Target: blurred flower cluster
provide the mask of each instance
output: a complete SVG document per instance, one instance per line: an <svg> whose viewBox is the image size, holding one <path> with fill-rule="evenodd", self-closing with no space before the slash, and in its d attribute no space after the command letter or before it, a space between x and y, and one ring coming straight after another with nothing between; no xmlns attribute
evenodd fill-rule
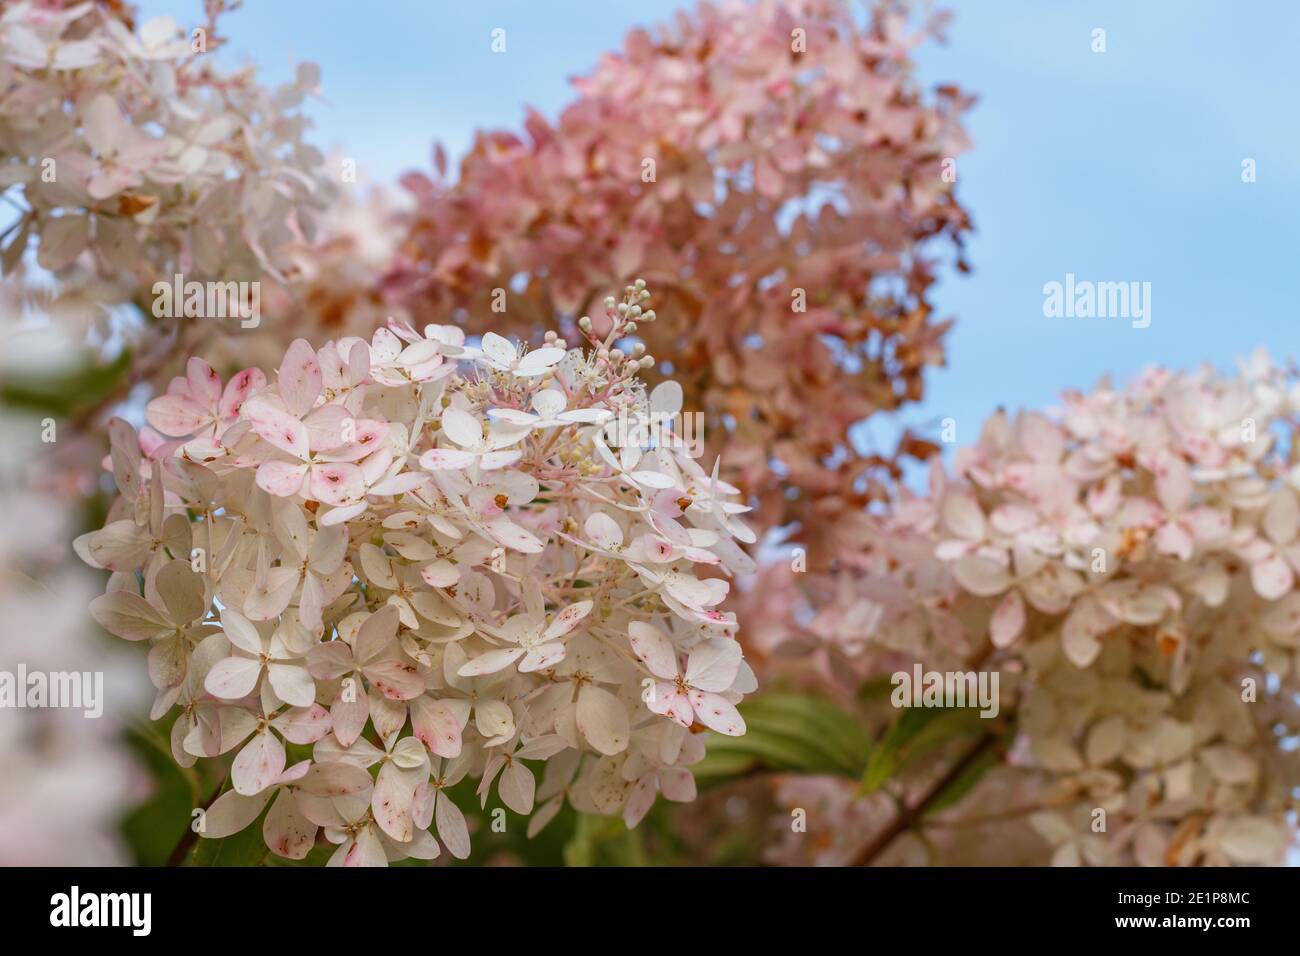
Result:
<svg viewBox="0 0 1300 956"><path fill-rule="evenodd" d="M284 276L288 264L279 250L314 229L314 211L324 207L330 193L321 174L322 154L301 139L307 124L298 111L305 95L315 92L319 73L312 64L300 65L295 83L272 90L259 86L251 69L224 75L204 59L224 42L216 30L223 0L207 0L208 23L186 36L169 17L152 19L136 29L129 6L114 4L25 2L8 4L0 17L0 72L6 92L0 108L0 183L16 189L25 208L12 227L3 254L6 274L17 267L30 241L36 247L39 266L56 273L76 264L88 273L127 278L126 295L178 270L198 278Z"/></svg>
<svg viewBox="0 0 1300 956"><path fill-rule="evenodd" d="M953 196L956 158L968 145L959 120L970 99L951 86L924 93L911 78L910 49L941 30L942 16L912 33L904 4L880 3L866 14L841 0L702 3L659 30L632 30L621 53L605 55L591 74L574 82L579 96L553 123L531 112L524 133L482 132L451 183L440 152L437 180L413 172L402 181L418 203L386 288L389 295L426 321L455 322L468 330L507 329L534 343L560 317L572 322L609 288L639 273L655 286L665 314L661 321L634 332L685 391L685 405L705 413L711 451L721 451L727 479L753 498L763 528L797 523L815 566L830 563L838 517L888 493L879 477L920 447L909 438L895 452L863 451L848 438L851 425L921 397L923 369L942 362L945 323L934 321L927 296L938 261L960 247L969 217Z"/></svg>
<svg viewBox="0 0 1300 956"><path fill-rule="evenodd" d="M0 19L0 186L10 209L0 240L0 267L16 304L0 329L8 346L22 350L32 338L55 344L71 364L93 369L114 354L123 355L124 367L102 399L81 412L105 412L136 384L159 375L174 357L196 349L221 330L220 323L154 315L153 287L180 274L187 281L256 281L277 289L289 288L297 275L293 250L317 240L319 218L337 194L318 150L305 141L304 98L317 90L320 75L313 64L300 64L295 81L272 89L261 84L252 68L223 72L210 59L226 42L218 27L228 0L206 0L204 23L186 32L167 16L138 24L130 4L24 0L4 5Z"/></svg>
<svg viewBox="0 0 1300 956"><path fill-rule="evenodd" d="M1004 763L1018 778L1014 806L1050 846L1056 864L1277 864L1294 836L1288 820L1300 774L1290 751L1298 723L1296 650L1300 645L1300 448L1296 443L1300 397L1295 368L1279 368L1260 352L1232 375L1152 369L1123 389L1103 382L1091 393L1067 393L1057 414L996 415L984 425L977 445L957 451L950 476L935 462L928 496L902 495L844 579L861 576L855 628L824 631L825 640L849 642L867 667L912 656L933 668L999 670L1005 679L1003 708L1015 708ZM990 800L969 800L966 812L987 812Z"/></svg>

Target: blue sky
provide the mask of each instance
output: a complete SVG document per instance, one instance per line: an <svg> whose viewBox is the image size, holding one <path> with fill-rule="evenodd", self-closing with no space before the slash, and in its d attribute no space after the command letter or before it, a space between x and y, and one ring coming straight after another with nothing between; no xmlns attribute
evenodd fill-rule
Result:
<svg viewBox="0 0 1300 956"><path fill-rule="evenodd" d="M981 97L968 122L976 146L958 162L958 193L975 218L970 277L945 276L935 296L940 313L959 320L949 339L949 368L931 375L926 403L907 417L915 423L953 417L961 444L974 440L979 422L998 406L1044 406L1064 387L1088 387L1107 371L1126 377L1153 362L1185 367L1209 360L1222 365L1262 344L1279 356L1295 350L1293 305L1298 297L1296 197L1300 197L1300 141L1294 97L1300 86L1300 60L1292 49L1300 28L1300 3L1146 0L1142 2L954 1L949 43L919 54L923 82L955 82ZM326 102L314 107L319 143L355 157L372 179L392 181L406 168L429 166L431 143L438 138L458 157L478 127L518 127L527 103L552 116L572 98L567 79L586 70L632 26L656 23L683 5L672 0L475 0L368 0L252 0L230 18L230 59L256 61L270 80L287 79L298 58L321 64ZM1151 325L1141 330L1122 320L1044 318L1042 285L1064 279L1067 272L1082 280L1151 282ZM145 15L168 13L187 25L197 15L197 0L143 0ZM506 54L490 52L490 33L497 26L506 29ZM1244 158L1256 160L1257 182L1240 181ZM1091 52L1093 29L1106 30L1106 53ZM894 430L882 421L872 429L882 439Z"/></svg>

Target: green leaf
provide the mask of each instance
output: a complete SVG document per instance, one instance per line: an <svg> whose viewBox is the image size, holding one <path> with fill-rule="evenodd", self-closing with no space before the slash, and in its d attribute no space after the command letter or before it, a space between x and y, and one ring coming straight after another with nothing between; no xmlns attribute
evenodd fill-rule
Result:
<svg viewBox="0 0 1300 956"><path fill-rule="evenodd" d="M895 684L891 675L885 674L867 680L860 685L857 692L858 699L864 702L871 702L889 697Z"/></svg>
<svg viewBox="0 0 1300 956"><path fill-rule="evenodd" d="M789 739L752 723L743 737L730 737L711 733L707 742L706 759L692 766L692 770L708 764L711 757L725 758L735 762L737 755L750 761L744 772L774 771L816 774L829 774L835 772L834 764L808 742ZM718 777L712 767L704 766L706 776Z"/></svg>
<svg viewBox="0 0 1300 956"><path fill-rule="evenodd" d="M576 823L572 836L564 848L563 855L565 866L586 867L607 865L630 866L644 866L649 864L643 841L644 830L640 828L629 830L620 816L606 817L582 813L576 815Z"/></svg>
<svg viewBox="0 0 1300 956"><path fill-rule="evenodd" d="M0 401L7 404L62 416L70 415L80 408L96 405L119 384L130 365L131 353L125 350L109 364L98 364L97 357L90 353L82 364L56 374L42 376L26 374L20 369L6 369L4 382L0 387Z"/></svg>
<svg viewBox="0 0 1300 956"><path fill-rule="evenodd" d="M758 727L768 732L804 742L824 756L834 772L856 777L864 769L870 749L870 742L858 721L851 715L824 699L804 694L770 693L753 698L742 711L750 727Z"/></svg>
<svg viewBox="0 0 1300 956"><path fill-rule="evenodd" d="M755 754L741 750L733 750L727 747L725 741L735 739L712 734L708 740L706 757L689 768L696 779L697 785L704 787L730 779L744 776L761 768L762 760Z"/></svg>
<svg viewBox="0 0 1300 956"><path fill-rule="evenodd" d="M324 867L336 849L334 845L322 845L318 842L302 860L292 860L269 852L262 862L267 867L301 868ZM408 861L400 861L389 865L402 865ZM416 865L424 865L424 861L411 861Z"/></svg>
<svg viewBox="0 0 1300 956"><path fill-rule="evenodd" d="M925 754L953 739L987 729L987 725L980 717L979 707L952 708L934 707L905 708L872 751L859 790L862 794L874 792L886 781Z"/></svg>
<svg viewBox="0 0 1300 956"><path fill-rule="evenodd" d="M260 866L270 854L263 837L263 824L264 812L256 821L238 833L222 839L208 839L200 836L186 862L186 866L207 867L245 867Z"/></svg>
<svg viewBox="0 0 1300 956"><path fill-rule="evenodd" d="M870 742L856 719L828 701L807 695L773 692L750 699L738 707L747 724L747 732L739 738L710 733L706 758L690 767L701 784L717 783L754 772L787 772L836 775L857 778L865 768Z"/></svg>
<svg viewBox="0 0 1300 956"><path fill-rule="evenodd" d="M190 812L197 803L197 776L193 770L179 768L171 755L169 743L162 738L156 725L144 721L132 726L126 736L128 743L149 775L153 788L148 800L132 809L122 823L123 834L138 865L161 866L165 864L173 848L185 833L191 821Z"/></svg>
<svg viewBox="0 0 1300 956"><path fill-rule="evenodd" d="M271 854L263 835L263 822L270 810L269 802L255 821L237 833L221 839L207 839L200 834L184 865L211 867L238 867L261 866Z"/></svg>

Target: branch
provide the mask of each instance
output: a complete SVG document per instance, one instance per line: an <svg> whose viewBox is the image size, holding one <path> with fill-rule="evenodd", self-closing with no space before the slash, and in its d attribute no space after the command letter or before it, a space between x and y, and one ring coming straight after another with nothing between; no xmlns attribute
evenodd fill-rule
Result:
<svg viewBox="0 0 1300 956"><path fill-rule="evenodd" d="M913 827L933 803L989 750L997 745L1001 739L1001 734L993 729L985 732L972 748L965 754L913 805L904 807L891 824L858 851L850 862L851 866L869 866L899 836Z"/></svg>

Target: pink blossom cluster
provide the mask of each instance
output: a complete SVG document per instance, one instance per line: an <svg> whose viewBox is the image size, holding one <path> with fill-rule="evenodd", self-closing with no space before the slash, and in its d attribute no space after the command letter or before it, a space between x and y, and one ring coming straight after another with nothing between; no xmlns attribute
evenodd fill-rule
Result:
<svg viewBox="0 0 1300 956"><path fill-rule="evenodd" d="M300 64L295 81L272 90L260 85L253 69L220 72L208 58L224 42L216 26L227 5L223 0L207 0L205 23L185 31L167 16L137 24L128 4L22 0L0 10L0 185L21 213L5 232L1 259L6 276L19 269L25 252L34 246L37 264L68 282L105 276L116 286L116 301L141 301L153 284L180 272L193 279L289 279L287 248L314 232L316 217L332 193L322 168L323 156L302 137L309 124L298 107L318 87L319 73L313 64Z"/></svg>
<svg viewBox="0 0 1300 956"><path fill-rule="evenodd" d="M1013 722L1006 768L1039 784L1023 816L1046 842L1056 864L1276 864L1295 835L1289 817L1300 772L1286 742L1300 722L1296 692L1300 643L1300 391L1294 368L1279 368L1260 352L1229 376L1207 368L1186 374L1153 367L1123 389L1104 381L1092 393L1068 392L1056 413L996 414L984 425L977 445L956 452L949 475L936 461L927 496L905 495L879 523L874 542L843 580L856 612L824 608L815 626L844 653L878 663L913 658L935 668L997 670L1003 677L1003 711Z"/></svg>
<svg viewBox="0 0 1300 956"><path fill-rule="evenodd" d="M927 295L940 260L959 247L969 219L954 197L955 159L968 146L960 121L970 99L951 86L924 93L911 75L910 50L942 29L942 16L914 31L905 4L881 3L866 15L844 0L729 0L703 4L654 31L636 29L576 85L578 97L554 122L530 112L523 132L482 132L451 183L444 181L446 160L438 153L438 178L410 173L403 182L419 203L386 290L422 320L504 328L535 342L556 319L581 315L620 276L643 273L661 296L666 318L637 333L685 390L687 405L705 412L711 451L723 450L727 479L754 498L764 528L797 523L814 565L826 566L836 552L823 541L840 517L888 494L880 475L919 449L909 437L898 450L860 449L848 440L852 424L921 397L923 369L942 362L944 323L934 321Z"/></svg>
<svg viewBox="0 0 1300 956"><path fill-rule="evenodd" d="M367 340L345 336L316 349L301 339L290 345L273 380L251 367L225 382L200 358L146 409L150 427L139 433L114 419L110 465L120 493L104 528L76 540L79 555L112 575L91 613L113 635L150 644L147 670L158 692L151 716L171 719L172 752L182 766L231 754L229 787L204 814L201 835L214 839L242 830L263 813L266 845L279 856L303 859L321 836L337 847L330 862L355 866L470 852L467 821L445 790L469 776L485 805L491 789L536 832L568 801L583 812L619 815L635 826L657 798L690 801L696 792L689 766L704 756L702 729L740 736L746 728L734 705L756 685L736 640L736 617L719 610L732 576L753 567L737 543L753 541L735 491L669 441L642 448L610 428L620 415L680 401L668 384L649 395L639 376L654 358L614 345L649 297L639 280L618 303L607 299L606 333L573 350L553 333L532 351L490 332L474 345L456 327L392 322Z"/></svg>

